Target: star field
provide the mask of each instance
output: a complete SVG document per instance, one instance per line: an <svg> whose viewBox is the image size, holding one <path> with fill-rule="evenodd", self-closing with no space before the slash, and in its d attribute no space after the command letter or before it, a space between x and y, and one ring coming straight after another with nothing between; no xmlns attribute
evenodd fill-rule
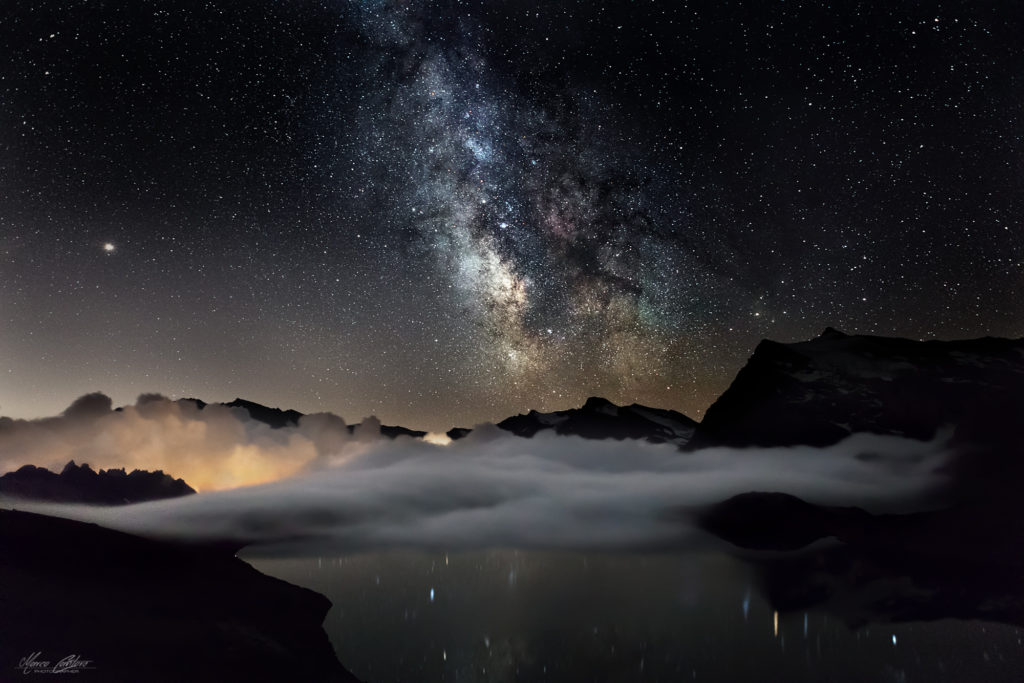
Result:
<svg viewBox="0 0 1024 683"><path fill-rule="evenodd" d="M698 418L764 337L786 340L814 337L828 324L852 332L927 338L1024 335L1020 290L1024 280L1024 110L1024 13L1015 2L878 4L691 2L336 2L138 2L122 7L83 2L12 2L0 19L0 238L0 414L28 417L58 412L79 394L100 389L124 404L143 391L224 401L238 395L263 403L435 429L580 404L587 395L674 408Z"/></svg>

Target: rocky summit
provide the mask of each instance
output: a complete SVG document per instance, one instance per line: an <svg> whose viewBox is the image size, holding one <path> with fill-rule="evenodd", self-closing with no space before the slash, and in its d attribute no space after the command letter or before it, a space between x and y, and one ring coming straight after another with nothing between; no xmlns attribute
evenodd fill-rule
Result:
<svg viewBox="0 0 1024 683"><path fill-rule="evenodd" d="M11 497L54 502L118 505L177 497L197 493L184 480L175 478L159 470L153 472L135 469L129 473L122 468L95 471L87 464L77 465L72 459L59 474L40 467L26 465L13 472L0 476L0 494Z"/></svg>
<svg viewBox="0 0 1024 683"><path fill-rule="evenodd" d="M716 445L745 446L830 445L857 431L930 439L940 428L979 418L981 414L1004 403L1007 397L1024 395L1024 340L990 338L956 341L925 341L845 334L831 328L811 341L787 344L763 340L727 390L710 406L689 447Z"/></svg>

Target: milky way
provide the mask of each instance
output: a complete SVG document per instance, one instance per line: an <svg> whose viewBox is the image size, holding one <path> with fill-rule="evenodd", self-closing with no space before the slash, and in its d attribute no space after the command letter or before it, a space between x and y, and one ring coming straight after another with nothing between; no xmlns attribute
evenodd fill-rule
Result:
<svg viewBox="0 0 1024 683"><path fill-rule="evenodd" d="M430 262L429 284L451 292L451 302L475 332L474 372L503 375L533 391L546 386L556 390L581 373L600 385L633 388L654 383L675 360L668 352L675 334L699 334L703 321L685 305L695 295L693 270L701 269L678 236L686 227L673 201L651 201L670 195L669 185L655 177L650 159L617 135L625 128L598 94L574 87L539 94L519 92L494 76L481 49L483 29L470 20L462 21L441 40L429 41L424 20L411 9L377 8L358 16L366 33L381 38L379 54L367 64L366 81L383 85L367 97L356 131L366 143L359 158L379 189L370 195L391 224L408 232L412 255Z"/></svg>
<svg viewBox="0 0 1024 683"><path fill-rule="evenodd" d="M678 409L698 419L762 338L806 339L830 325L852 332L921 337L1022 336L1024 270L1021 13L1016 2L825 6L815 3L324 1L104 5L26 1L7 4L0 28L0 276L0 413L24 417L56 413L78 395L102 390L124 405L146 391L224 401L238 395L264 403L436 429L581 404L588 395Z"/></svg>

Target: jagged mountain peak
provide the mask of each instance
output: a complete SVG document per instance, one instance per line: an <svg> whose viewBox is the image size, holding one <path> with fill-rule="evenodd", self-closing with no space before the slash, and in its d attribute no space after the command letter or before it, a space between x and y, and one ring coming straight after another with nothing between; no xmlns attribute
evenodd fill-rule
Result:
<svg viewBox="0 0 1024 683"><path fill-rule="evenodd" d="M150 471L136 469L127 475L124 469L94 470L86 463L78 465L72 459L64 466L59 474L41 467L26 465L13 472L0 476L0 494L21 498L59 502L67 502L114 505L177 497L196 493L183 479L176 479L160 470Z"/></svg>
<svg viewBox="0 0 1024 683"><path fill-rule="evenodd" d="M818 339L842 339L849 336L845 333L830 326L827 326L824 330L818 337Z"/></svg>
<svg viewBox="0 0 1024 683"><path fill-rule="evenodd" d="M682 446L689 440L696 426L696 422L676 411L652 408L638 404L620 406L602 397L593 396L587 399L581 407L545 413L534 410L507 418L497 423L497 427L521 437L530 438L542 431L551 430L558 434L579 436L592 439L641 439L656 443L671 443ZM460 439L471 431L464 428L454 428L448 432L449 439Z"/></svg>
<svg viewBox="0 0 1024 683"><path fill-rule="evenodd" d="M616 409L620 407L603 397L593 396L588 398L587 399L581 409L585 410L597 411L601 410Z"/></svg>

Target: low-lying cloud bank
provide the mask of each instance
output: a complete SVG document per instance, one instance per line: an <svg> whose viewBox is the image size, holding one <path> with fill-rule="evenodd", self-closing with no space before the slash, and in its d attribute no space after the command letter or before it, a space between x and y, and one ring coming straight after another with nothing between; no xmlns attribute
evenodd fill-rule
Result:
<svg viewBox="0 0 1024 683"><path fill-rule="evenodd" d="M110 397L98 393L81 396L61 416L32 420L0 419L0 474L30 464L58 471L70 460L100 468L121 467L164 471L182 479L202 492L275 481L295 474L314 460L340 453L346 445L363 443L379 437L379 422L370 418L351 436L342 418L328 413L304 415L297 426L277 430L251 418L246 410L213 404L201 410L194 401L174 401L156 394L140 396L135 405L113 410Z"/></svg>
<svg viewBox="0 0 1024 683"><path fill-rule="evenodd" d="M12 442L26 463L45 451L43 445L30 443L34 433L65 449L48 461L87 460L97 466L131 466L164 469L177 476L208 472L197 484L205 493L172 500L109 509L83 506L17 505L134 532L191 539L239 539L263 544L310 538L340 550L397 547L452 548L503 547L627 548L669 546L683 542L689 527L678 511L753 490L785 491L815 503L864 506L876 510L905 509L944 483L936 470L949 456L944 441L924 442L859 433L829 448L709 449L685 454L668 445L633 441L597 441L543 434L531 439L516 438L486 424L450 446L402 437L395 440L373 438L372 430L351 438L339 417L311 415L293 429L271 430L240 411L211 406L202 411L153 396L120 413L101 410L58 418L56 423L5 424L0 430L0 447L6 455ZM221 491L208 489L252 480L256 473L272 483Z"/></svg>

